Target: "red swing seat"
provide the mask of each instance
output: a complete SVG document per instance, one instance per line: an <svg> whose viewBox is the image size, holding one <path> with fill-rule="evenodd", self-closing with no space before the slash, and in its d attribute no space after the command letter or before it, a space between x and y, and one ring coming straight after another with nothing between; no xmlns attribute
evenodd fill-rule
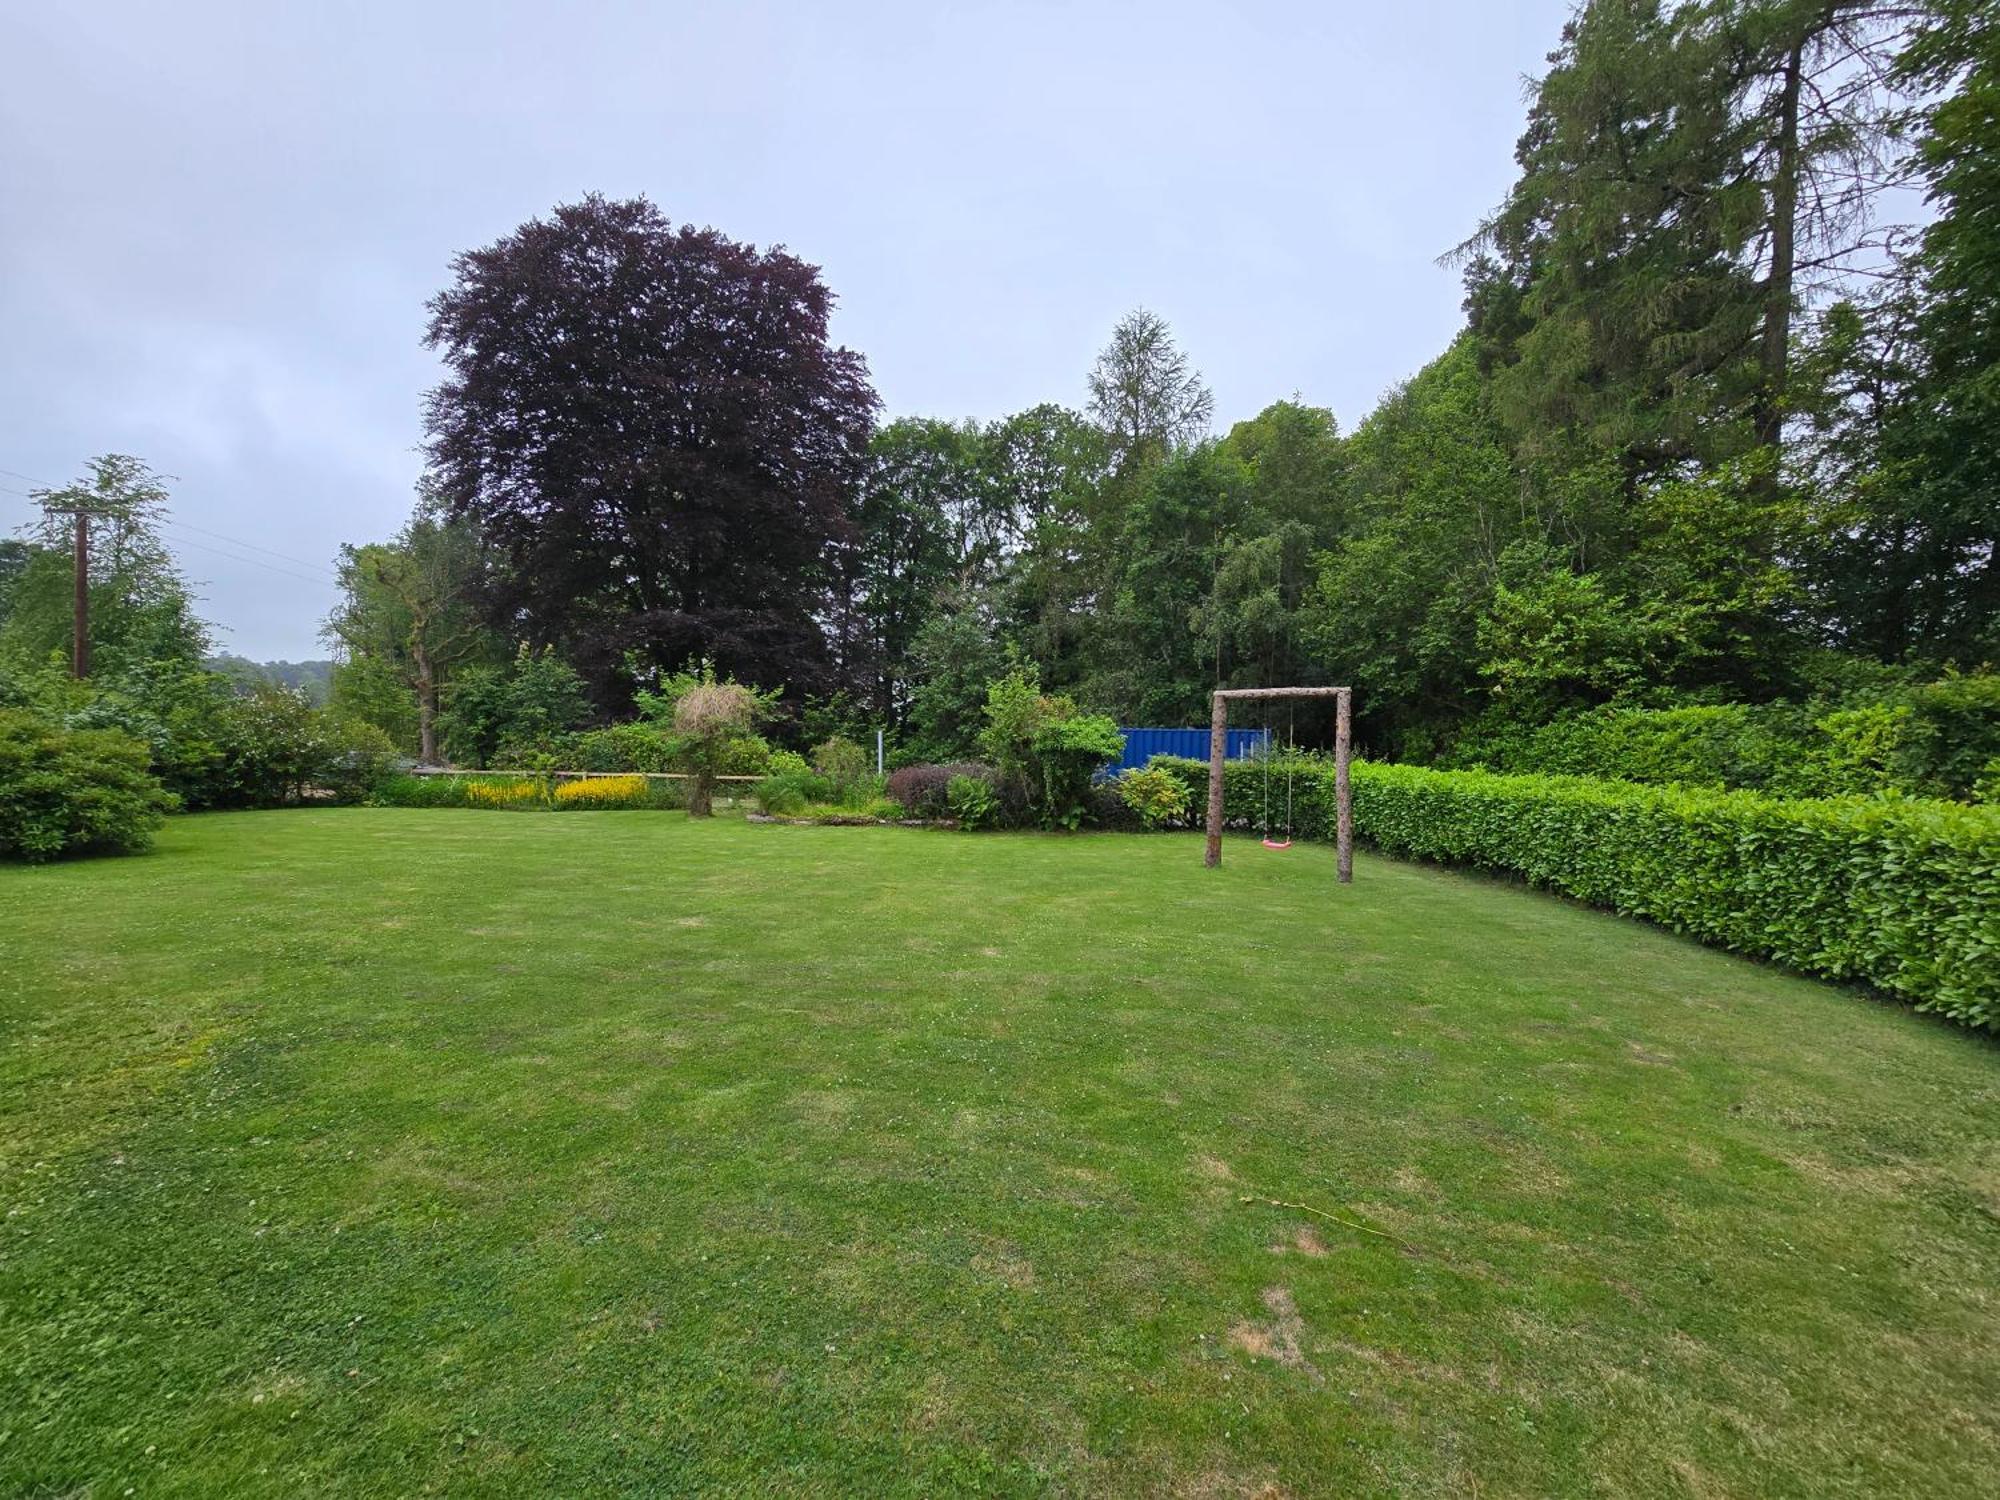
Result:
<svg viewBox="0 0 2000 1500"><path fill-rule="evenodd" d="M1286 850L1292 846L1292 841L1289 837L1281 841L1265 837L1261 841L1264 848L1276 850Z"/></svg>

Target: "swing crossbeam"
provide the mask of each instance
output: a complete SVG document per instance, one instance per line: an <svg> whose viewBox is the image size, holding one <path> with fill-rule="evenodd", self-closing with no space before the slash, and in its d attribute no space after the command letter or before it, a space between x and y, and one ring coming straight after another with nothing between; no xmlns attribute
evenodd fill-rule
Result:
<svg viewBox="0 0 2000 1500"><path fill-rule="evenodd" d="M1261 689L1223 689L1212 692L1212 700L1205 866L1213 868L1221 864L1222 850L1224 763L1230 703L1278 699L1334 698L1336 706L1335 767L1338 881L1343 884L1352 882L1352 822L1349 771L1351 731L1351 687L1281 687Z"/></svg>

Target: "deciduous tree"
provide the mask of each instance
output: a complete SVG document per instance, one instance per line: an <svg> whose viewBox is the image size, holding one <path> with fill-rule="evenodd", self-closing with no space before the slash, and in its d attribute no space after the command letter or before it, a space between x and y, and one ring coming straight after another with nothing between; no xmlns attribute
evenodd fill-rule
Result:
<svg viewBox="0 0 2000 1500"><path fill-rule="evenodd" d="M701 655L752 681L809 686L828 660L820 625L829 550L845 533L876 403L862 358L827 337L832 297L814 267L781 249L760 250L709 229L673 225L646 199L614 201L593 194L454 262L455 283L431 301L427 339L448 367L426 410L429 454L440 493L456 515L472 517L509 564L496 609L533 642L563 644L606 697L619 694L628 652L665 671Z"/></svg>

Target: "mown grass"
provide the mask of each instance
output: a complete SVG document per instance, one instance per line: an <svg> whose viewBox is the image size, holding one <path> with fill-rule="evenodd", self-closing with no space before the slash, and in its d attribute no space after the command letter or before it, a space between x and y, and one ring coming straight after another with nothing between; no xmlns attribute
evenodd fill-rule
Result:
<svg viewBox="0 0 2000 1500"><path fill-rule="evenodd" d="M1989 1495L2000 1457L2000 1048L1977 1036L1517 888L1363 857L1352 888L1335 886L1330 851L1233 845L1221 871L1203 872L1195 836L966 836L917 830L697 824L669 815L314 810L177 819L150 856L0 871L0 1494L115 1496L507 1494Z"/></svg>

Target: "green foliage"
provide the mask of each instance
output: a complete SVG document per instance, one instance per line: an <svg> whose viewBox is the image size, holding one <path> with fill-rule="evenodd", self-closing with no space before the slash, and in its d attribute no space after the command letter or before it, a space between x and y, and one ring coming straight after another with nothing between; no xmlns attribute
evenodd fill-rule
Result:
<svg viewBox="0 0 2000 1500"><path fill-rule="evenodd" d="M633 721L575 733L559 740L553 752L562 769L581 771L659 773L674 769L671 743L667 734L656 723Z"/></svg>
<svg viewBox="0 0 2000 1500"><path fill-rule="evenodd" d="M552 751L567 733L588 719L589 707L580 675L551 649L535 653L524 648L507 668L479 665L463 668L443 691L440 734L444 752L453 762L480 769L517 762L524 756Z"/></svg>
<svg viewBox="0 0 2000 1500"><path fill-rule="evenodd" d="M208 654L208 634L160 529L166 518L168 493L163 480L139 459L110 453L91 460L86 475L57 491L35 491L32 497L44 506L44 518L34 527L34 542L11 559L4 603L0 605L0 656L22 664L69 658L72 638L74 508L91 511L91 556L88 581L91 672L117 674L143 670L153 663L195 666Z"/></svg>
<svg viewBox="0 0 2000 1500"><path fill-rule="evenodd" d="M1477 631L1481 674L1488 680L1495 709L1505 717L1536 723L1563 709L1599 701L1630 685L1638 674L1638 647L1631 612L1623 600L1610 596L1599 577L1553 570L1542 572L1518 590L1501 582Z"/></svg>
<svg viewBox="0 0 2000 1500"><path fill-rule="evenodd" d="M951 781L964 777L976 777L990 783L996 783L997 773L994 768L977 762L959 762L946 764L925 764L900 767L887 777L886 796L900 806L911 818L938 819L950 816L949 789ZM996 804L999 800L999 791L996 785Z"/></svg>
<svg viewBox="0 0 2000 1500"><path fill-rule="evenodd" d="M1718 704L1659 709L1611 707L1562 715L1536 726L1491 714L1467 728L1445 759L1452 767L1595 776L1639 782L1769 790L1777 795L1819 797L1892 791L1926 797L1969 798L1988 763L2000 752L2000 676L1984 674L1866 688L1848 695L1798 704Z"/></svg>
<svg viewBox="0 0 2000 1500"><path fill-rule="evenodd" d="M1972 1027L2000 1030L2000 963L1994 962L2000 922L2000 810L1900 797L1784 800L1754 793L1659 787L1568 777L1506 775L1355 762L1351 772L1356 836L1389 854L1506 871L1579 900L1660 923L1704 941L1836 980L1857 980ZM1334 805L1331 767L1301 768L1299 837L1327 838ZM1225 819L1234 826L1254 826L1260 790L1254 765L1232 761L1225 766ZM1161 757L1151 764L1179 775L1192 794L1207 777L1202 762Z"/></svg>
<svg viewBox="0 0 2000 1500"><path fill-rule="evenodd" d="M395 664L376 656L358 655L337 663L332 670L327 705L344 718L369 723L381 730L395 746L415 755L420 747L418 699Z"/></svg>
<svg viewBox="0 0 2000 1500"><path fill-rule="evenodd" d="M1116 787L1123 804L1137 815L1145 828L1155 830L1186 821L1192 795L1183 780L1164 766L1150 766L1130 769L1116 778Z"/></svg>
<svg viewBox="0 0 2000 1500"><path fill-rule="evenodd" d="M657 691L642 691L635 696L642 713L665 730L669 754L676 768L689 778L687 805L691 818L709 816L717 777L761 773L769 761L769 747L756 732L757 723L775 714L778 696L717 676L712 662L704 661L662 680Z"/></svg>
<svg viewBox="0 0 2000 1500"><path fill-rule="evenodd" d="M946 799L950 814L963 829L970 831L990 827L997 821L1000 811L999 797L990 779L975 775L955 775L948 781Z"/></svg>
<svg viewBox="0 0 2000 1500"><path fill-rule="evenodd" d="M964 609L931 617L913 643L911 666L916 679L907 720L909 758L915 761L961 759L978 752L990 684L1004 673L1007 660L976 611Z"/></svg>
<svg viewBox="0 0 2000 1500"><path fill-rule="evenodd" d="M1224 556L1246 520L1246 481L1243 467L1215 445L1202 445L1157 464L1134 481L1135 491L1116 519L1119 567L1100 612L1096 669L1078 691L1143 723L1171 723L1199 716L1216 678L1218 633L1235 636L1232 624L1246 601L1237 598L1218 610L1214 597ZM1240 594L1260 593L1275 560L1260 556L1258 563L1229 574L1229 586ZM1257 638L1283 625L1268 619L1246 630L1245 639Z"/></svg>
<svg viewBox="0 0 2000 1500"><path fill-rule="evenodd" d="M844 555L843 589L864 601L861 652L872 668L871 704L880 724L899 725L907 712L911 654L921 634L952 590L967 588L988 576L1013 527L1006 490L997 484L984 432L976 423L905 417L877 429L870 442L870 463L855 511L856 545Z"/></svg>
<svg viewBox="0 0 2000 1500"><path fill-rule="evenodd" d="M811 763L818 774L827 779L842 794L870 775L870 757L861 745L843 737L835 736L816 746L811 754Z"/></svg>
<svg viewBox="0 0 2000 1500"><path fill-rule="evenodd" d="M277 806L315 797L351 802L365 797L397 758L393 744L378 728L330 709L315 709L302 690L260 684L240 694L221 673L157 662L148 670L94 679L86 686L65 685L53 710L72 726L119 729L148 745L152 770L188 810Z"/></svg>
<svg viewBox="0 0 2000 1500"><path fill-rule="evenodd" d="M1016 659L1005 673L988 684L984 709L985 726L980 735L980 746L1001 778L1018 781L1025 779L1031 768L1034 739L1042 724L1059 710L1041 693L1038 674L1031 666Z"/></svg>
<svg viewBox="0 0 2000 1500"><path fill-rule="evenodd" d="M757 783L752 794L760 809L768 814L787 816L799 814L810 805L834 803L840 800L841 790L830 778L809 769L788 769L773 772Z"/></svg>
<svg viewBox="0 0 2000 1500"><path fill-rule="evenodd" d="M1121 758L1124 742L1116 721L1103 715L1074 715L1044 722L1032 739L1032 753L1039 776L1039 816L1044 828L1060 827L1073 831L1085 824L1091 813L1090 785L1096 773Z"/></svg>
<svg viewBox="0 0 2000 1500"><path fill-rule="evenodd" d="M26 709L0 709L0 858L39 862L73 854L127 852L145 848L175 801L148 771L148 748L133 737L111 729L66 729Z"/></svg>
<svg viewBox="0 0 2000 1500"><path fill-rule="evenodd" d="M436 717L444 686L461 666L496 657L498 642L480 615L480 593L488 571L484 546L469 522L449 520L433 496L425 493L402 531L391 542L343 547L337 570L343 597L327 620L324 634L343 649L348 711L375 723L402 748L428 762L437 759Z"/></svg>
<svg viewBox="0 0 2000 1500"><path fill-rule="evenodd" d="M1737 703L1655 710L1608 708L1564 715L1538 727L1493 719L1474 725L1454 745L1446 763L1453 768L1602 777L1643 783L1756 789L1767 786L1782 766L1798 756L1798 741L1771 715Z"/></svg>
<svg viewBox="0 0 2000 1500"><path fill-rule="evenodd" d="M1318 560L1302 623L1318 680L1354 685L1365 728L1379 743L1406 746L1472 713L1480 704L1478 628L1498 579L1499 554L1520 525L1520 479L1493 415L1469 341L1462 339L1413 379L1391 392L1346 443L1345 527Z"/></svg>

